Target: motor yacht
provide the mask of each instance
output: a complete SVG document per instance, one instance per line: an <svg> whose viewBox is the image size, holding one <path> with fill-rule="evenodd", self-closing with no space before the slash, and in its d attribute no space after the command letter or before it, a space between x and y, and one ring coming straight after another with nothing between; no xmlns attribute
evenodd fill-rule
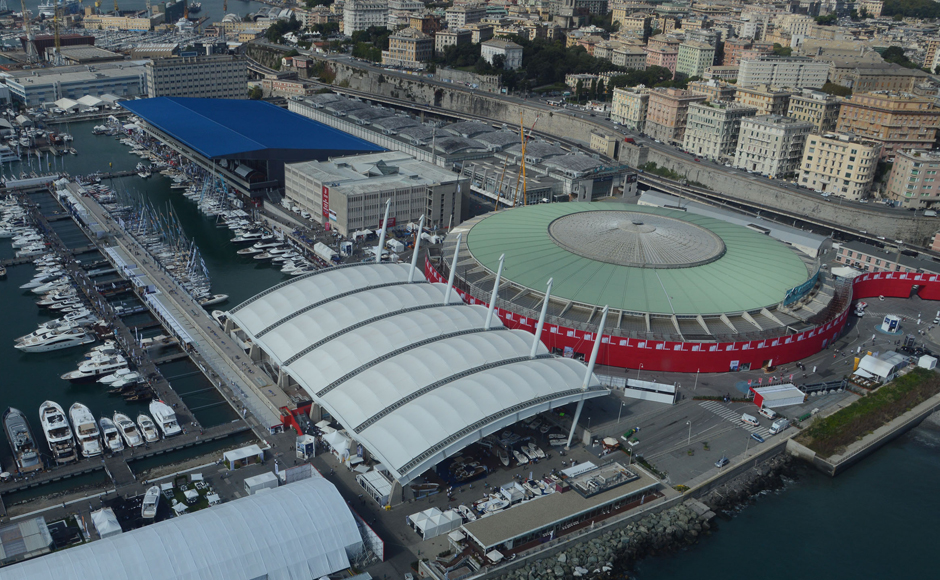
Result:
<svg viewBox="0 0 940 580"><path fill-rule="evenodd" d="M39 411L41 424L49 446L50 450L56 463L67 463L77 460L77 455L72 431L61 406L54 402L46 400L40 407Z"/></svg>
<svg viewBox="0 0 940 580"><path fill-rule="evenodd" d="M4 412L2 419L4 428L14 457L17 471L22 474L42 469L43 465L35 439L30 429L25 415L18 409L10 407Z"/></svg>
<svg viewBox="0 0 940 580"><path fill-rule="evenodd" d="M169 437L180 434L182 430L177 421L175 413L171 407L161 400L155 400L150 403L149 410L156 424L165 437Z"/></svg>
<svg viewBox="0 0 940 580"><path fill-rule="evenodd" d="M144 497L141 508L141 515L143 519L153 519L156 517L161 495L160 487L155 485L149 488L145 494Z"/></svg>
<svg viewBox="0 0 940 580"><path fill-rule="evenodd" d="M97 339L93 335L88 333L82 328L65 330L60 332L53 332L49 335L38 336L16 344L15 348L23 352L35 353L55 351L82 345L93 342Z"/></svg>
<svg viewBox="0 0 940 580"><path fill-rule="evenodd" d="M135 423L126 415L122 413L115 412L113 416L113 421L127 446L131 448L142 445L144 441Z"/></svg>
<svg viewBox="0 0 940 580"><path fill-rule="evenodd" d="M81 363L78 369L62 375L61 378L74 383L89 382L94 380L103 375L110 374L118 370L127 366L127 362L124 356L119 356L99 357L94 357Z"/></svg>
<svg viewBox="0 0 940 580"><path fill-rule="evenodd" d="M102 454L103 450L100 429L94 418L92 413L88 407L80 403L76 402L70 407L69 414L70 419L77 438L82 455L87 458L96 456Z"/></svg>
<svg viewBox="0 0 940 580"><path fill-rule="evenodd" d="M101 417L100 421L99 421L104 440L106 446L112 453L124 450L124 444L119 431L112 420L106 417Z"/></svg>
<svg viewBox="0 0 940 580"><path fill-rule="evenodd" d="M153 420L147 415L142 413L137 416L137 423L141 433L146 443L153 443L159 441L160 435Z"/></svg>
<svg viewBox="0 0 940 580"><path fill-rule="evenodd" d="M97 383L98 382L105 385L110 385L116 381L120 380L126 375L133 373L129 368L124 367L119 369L112 373L104 376L97 379Z"/></svg>

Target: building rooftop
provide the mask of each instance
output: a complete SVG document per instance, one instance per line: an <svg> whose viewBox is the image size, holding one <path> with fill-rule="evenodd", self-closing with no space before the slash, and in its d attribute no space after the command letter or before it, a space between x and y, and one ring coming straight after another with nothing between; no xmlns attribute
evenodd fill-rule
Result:
<svg viewBox="0 0 940 580"><path fill-rule="evenodd" d="M846 249L877 257L897 263L914 270L935 273L940 273L940 264L928 258L916 257L906 255L902 253L899 255L896 248L880 248L876 246L857 241L850 241L840 244Z"/></svg>
<svg viewBox="0 0 940 580"><path fill-rule="evenodd" d="M279 151L309 150L328 155L345 155L383 150L377 145L265 102L248 100L160 97L122 102L121 105L164 133L172 137L205 157L213 159L237 156L241 158L267 158Z"/></svg>
<svg viewBox="0 0 940 580"><path fill-rule="evenodd" d="M522 48L521 46L515 43L508 40L502 39L495 39L487 40L481 44L485 46L489 46L506 49L512 49L517 48L521 50Z"/></svg>
<svg viewBox="0 0 940 580"><path fill-rule="evenodd" d="M149 60L132 60L110 63L97 64L91 66L83 65L10 71L0 72L0 78L6 78L25 87L54 84L69 84L93 81L107 77L118 78L137 76L143 77L146 73L145 66Z"/></svg>
<svg viewBox="0 0 940 580"><path fill-rule="evenodd" d="M324 183L331 183L330 195L356 195L369 192L392 190L401 187L411 187L451 181L458 178L456 174L431 163L420 161L404 152L386 151L387 152L332 158L327 161L309 161L288 165L293 169Z"/></svg>

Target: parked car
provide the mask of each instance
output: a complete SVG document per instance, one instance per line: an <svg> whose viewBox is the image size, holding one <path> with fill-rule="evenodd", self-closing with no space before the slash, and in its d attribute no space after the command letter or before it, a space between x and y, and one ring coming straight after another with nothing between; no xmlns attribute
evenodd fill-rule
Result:
<svg viewBox="0 0 940 580"><path fill-rule="evenodd" d="M763 437L762 437L757 433L751 433L750 437L759 443L763 443L764 441Z"/></svg>
<svg viewBox="0 0 940 580"><path fill-rule="evenodd" d="M715 464L715 466L719 468L719 469L729 464L730 460L726 457L722 457L722 458L718 460Z"/></svg>

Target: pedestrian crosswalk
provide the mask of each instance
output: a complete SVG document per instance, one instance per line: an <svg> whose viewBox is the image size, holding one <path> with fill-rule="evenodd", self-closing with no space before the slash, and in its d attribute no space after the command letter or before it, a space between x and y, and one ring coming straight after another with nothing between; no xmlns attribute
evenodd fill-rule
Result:
<svg viewBox="0 0 940 580"><path fill-rule="evenodd" d="M704 401L699 405L722 418L739 426L752 433L756 433L765 439L771 436L768 430L763 427L756 427L746 424L741 421L741 417L742 413L733 411L715 401Z"/></svg>

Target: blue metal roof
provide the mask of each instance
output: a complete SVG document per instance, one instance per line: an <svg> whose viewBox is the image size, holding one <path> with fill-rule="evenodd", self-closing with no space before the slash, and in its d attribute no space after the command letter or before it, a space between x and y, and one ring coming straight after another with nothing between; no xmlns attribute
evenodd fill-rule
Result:
<svg viewBox="0 0 940 580"><path fill-rule="evenodd" d="M224 99L160 97L120 102L121 105L151 125L207 158L256 158L279 150L320 152L316 157L382 151L382 147L263 101Z"/></svg>

